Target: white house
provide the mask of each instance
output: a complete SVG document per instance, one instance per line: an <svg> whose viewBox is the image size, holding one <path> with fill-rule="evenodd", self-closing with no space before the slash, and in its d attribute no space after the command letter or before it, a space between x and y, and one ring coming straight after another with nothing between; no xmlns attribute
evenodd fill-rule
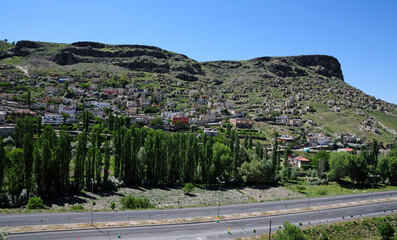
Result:
<svg viewBox="0 0 397 240"><path fill-rule="evenodd" d="M90 101L88 102L86 102L85 105L86 107L90 107L90 105L92 105L96 107L97 108L102 109L106 107L110 107L111 104L107 102L106 102Z"/></svg>

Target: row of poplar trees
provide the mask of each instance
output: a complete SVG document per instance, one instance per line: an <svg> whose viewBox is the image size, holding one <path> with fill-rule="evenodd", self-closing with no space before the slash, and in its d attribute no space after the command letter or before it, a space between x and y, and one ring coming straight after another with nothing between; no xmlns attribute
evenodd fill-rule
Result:
<svg viewBox="0 0 397 240"><path fill-rule="evenodd" d="M266 174L269 183L274 180L273 176L279 164L279 156L274 154L268 159L266 148L257 143L254 152L251 137L246 137L241 145L237 132L230 130L228 138L222 136L210 137L203 134L189 133L166 133L161 130L157 130L134 126L127 128L123 117L110 118L108 122L101 123L89 128L85 116L83 121L82 132L73 138L68 131L61 130L57 132L50 126L41 127L39 119L27 118L17 120L13 143L6 146L0 140L0 188L3 194L18 195L24 188L30 196L40 196L44 198L51 198L91 188L91 184L103 189L112 186L109 182L111 178L121 180L128 186L147 184L151 185L187 183L191 182L209 184L215 184L217 177L230 182L250 179L251 169L249 165L253 159L271 167Z"/></svg>

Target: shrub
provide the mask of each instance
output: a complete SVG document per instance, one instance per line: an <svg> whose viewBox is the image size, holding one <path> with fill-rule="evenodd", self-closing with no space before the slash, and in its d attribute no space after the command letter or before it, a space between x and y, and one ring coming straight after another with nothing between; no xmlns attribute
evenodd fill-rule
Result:
<svg viewBox="0 0 397 240"><path fill-rule="evenodd" d="M387 221L385 220L377 226L378 233L381 235L382 239L391 239L393 237L395 230L393 226Z"/></svg>
<svg viewBox="0 0 397 240"><path fill-rule="evenodd" d="M113 211L114 210L116 206L117 205L113 202L110 203L110 207Z"/></svg>
<svg viewBox="0 0 397 240"><path fill-rule="evenodd" d="M182 189L182 190L185 194L188 193L192 192L194 189L194 185L191 183L186 183Z"/></svg>
<svg viewBox="0 0 397 240"><path fill-rule="evenodd" d="M150 201L146 198L137 198L130 195L131 196L123 197L122 197L120 202L123 206L124 208L129 209L139 209L139 208L143 209L150 208L154 207L154 205L150 203Z"/></svg>
<svg viewBox="0 0 397 240"><path fill-rule="evenodd" d="M41 197L33 197L28 200L27 208L30 209L44 209L45 207L43 203L43 199L42 201Z"/></svg>
<svg viewBox="0 0 397 240"><path fill-rule="evenodd" d="M306 187L302 186L298 186L295 188L299 191L297 192L301 192L301 193L306 190Z"/></svg>
<svg viewBox="0 0 397 240"><path fill-rule="evenodd" d="M8 238L8 231L4 230L0 230L0 240L7 240Z"/></svg>
<svg viewBox="0 0 397 240"><path fill-rule="evenodd" d="M276 239L279 240L305 240L307 239L303 233L301 229L296 226L291 224L287 221L288 222L284 222L283 227L284 225L284 230L280 231L280 230L277 231L275 240Z"/></svg>
<svg viewBox="0 0 397 240"><path fill-rule="evenodd" d="M323 196L328 194L328 190L326 189L319 189L317 192L318 195Z"/></svg>
<svg viewBox="0 0 397 240"><path fill-rule="evenodd" d="M79 204L75 205L73 205L69 208L73 211L80 211L84 210L84 206L83 206Z"/></svg>

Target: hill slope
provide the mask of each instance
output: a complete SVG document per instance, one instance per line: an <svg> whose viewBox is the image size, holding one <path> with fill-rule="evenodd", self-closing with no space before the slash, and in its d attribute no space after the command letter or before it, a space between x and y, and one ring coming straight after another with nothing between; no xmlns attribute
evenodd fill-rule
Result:
<svg viewBox="0 0 397 240"><path fill-rule="evenodd" d="M1 76L2 80L38 79L42 81L46 79L68 77L74 79L77 86L86 87L91 83L99 81L104 86L123 87L130 84L138 88L158 89L157 93L163 96L162 103L174 103L172 109L193 109L193 103L202 100L207 104L208 98L212 106L201 104L199 107L211 109L219 108L245 112L257 120L264 120L257 125L263 130L276 129L281 132L290 133L303 127L309 132L323 132L328 134L351 133L362 137L375 138L387 142L394 142L397 131L397 106L368 95L344 82L340 64L335 57L320 55L281 57L262 57L244 61L222 61L198 62L184 55L149 46L135 45L113 45L91 42L79 42L71 44L48 43L27 41L20 41L15 45L3 43L0 47L0 60ZM283 128L268 119L278 115L286 115L289 120L298 119L296 126ZM52 84L48 81L45 86Z"/></svg>

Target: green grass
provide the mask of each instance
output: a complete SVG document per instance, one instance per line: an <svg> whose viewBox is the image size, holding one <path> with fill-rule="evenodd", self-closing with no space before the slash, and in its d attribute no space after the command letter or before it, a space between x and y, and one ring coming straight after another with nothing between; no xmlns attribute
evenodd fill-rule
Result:
<svg viewBox="0 0 397 240"><path fill-rule="evenodd" d="M312 197L333 196L338 195L354 194L363 193L368 193L372 192L372 186L368 185L364 186L360 185L352 185L354 184L346 185L341 185L333 182L326 185L311 185L309 186L307 181L301 180L293 182L285 183L284 187L285 187L291 190L302 194L309 195ZM374 188L373 192L397 190L397 186L388 186L384 185L380 186L379 185Z"/></svg>
<svg viewBox="0 0 397 240"><path fill-rule="evenodd" d="M375 117L376 119L377 120L381 122L388 127L393 129L396 130L397 130L397 119L395 116L389 115L386 114L379 111L370 111L367 113L371 116Z"/></svg>

